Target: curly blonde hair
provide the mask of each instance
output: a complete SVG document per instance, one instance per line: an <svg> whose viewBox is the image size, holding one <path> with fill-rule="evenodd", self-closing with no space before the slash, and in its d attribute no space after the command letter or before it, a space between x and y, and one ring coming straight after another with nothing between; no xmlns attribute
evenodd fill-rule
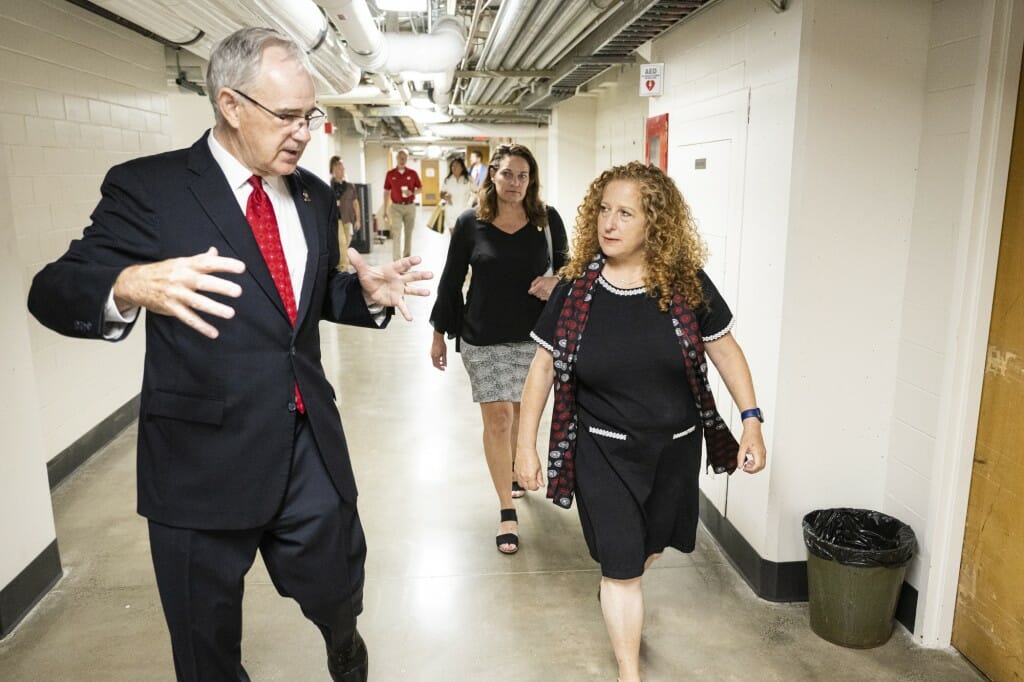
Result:
<svg viewBox="0 0 1024 682"><path fill-rule="evenodd" d="M667 311L673 293L679 293L691 309L697 308L703 301L702 287L697 273L707 261L707 247L696 227L689 207L672 179L656 166L635 161L606 170L590 184L582 204L578 207L571 259L558 273L563 279L575 279L583 276L587 266L600 250L598 235L598 217L604 192L609 183L620 180L634 183L640 194L646 225L644 246L646 271L644 283L650 296L658 298L660 310Z"/></svg>

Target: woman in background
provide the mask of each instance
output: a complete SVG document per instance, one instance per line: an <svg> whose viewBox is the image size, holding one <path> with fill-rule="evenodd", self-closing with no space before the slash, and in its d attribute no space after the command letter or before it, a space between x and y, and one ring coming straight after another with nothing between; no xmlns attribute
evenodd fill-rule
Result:
<svg viewBox="0 0 1024 682"><path fill-rule="evenodd" d="M517 552L519 545L517 517L513 502L513 455L522 389L535 347L529 336L558 278L548 274L566 263L567 236L559 213L540 199L538 165L528 148L519 144L498 146L489 163L476 210L465 212L456 220L431 319L434 331L431 353L433 366L442 371L448 367L445 335L454 338L471 382L474 403L479 403L483 422L483 444L490 475L498 497L501 522L496 540L498 550L508 555ZM463 287L469 268L473 268L468 294L463 301Z"/></svg>
<svg viewBox="0 0 1024 682"><path fill-rule="evenodd" d="M444 215L444 226L449 233L453 231L456 220L462 213L470 208L477 188L470 177L461 157L455 157L449 163L449 173L442 184L441 195L446 204Z"/></svg>
<svg viewBox="0 0 1024 682"><path fill-rule="evenodd" d="M642 574L667 546L691 553L695 544L702 434L707 443L708 463L718 473L740 469L751 474L765 468L766 454L753 385L744 354L730 332L734 316L702 268L707 255L688 208L674 182L656 167L635 162L610 169L592 183L579 210L572 257L532 334L538 346L524 389L515 470L521 485L534 491L544 483L535 443L542 412L553 384L555 399L549 447L548 497L567 509L575 498L588 551L602 568L599 598L622 682L639 681L639 652L643 617ZM744 431L738 444L716 409L708 381L705 355L714 363L740 411Z"/></svg>

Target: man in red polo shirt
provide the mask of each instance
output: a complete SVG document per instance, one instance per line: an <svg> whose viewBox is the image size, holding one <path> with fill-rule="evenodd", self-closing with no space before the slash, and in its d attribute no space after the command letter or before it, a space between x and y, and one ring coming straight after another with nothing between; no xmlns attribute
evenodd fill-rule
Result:
<svg viewBox="0 0 1024 682"><path fill-rule="evenodd" d="M421 181L416 171L406 167L408 159L408 152L402 148L396 155L397 166L386 173L384 186L385 194L385 217L390 229L395 259L399 258L400 253L411 254L411 239L417 213L416 196L422 189Z"/></svg>

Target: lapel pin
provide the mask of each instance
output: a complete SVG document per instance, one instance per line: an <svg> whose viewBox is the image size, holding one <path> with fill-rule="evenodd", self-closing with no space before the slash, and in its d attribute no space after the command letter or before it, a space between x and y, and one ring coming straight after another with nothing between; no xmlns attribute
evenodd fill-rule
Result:
<svg viewBox="0 0 1024 682"><path fill-rule="evenodd" d="M302 192L302 198L305 203L310 203L311 201L309 194L307 190L303 189Z"/></svg>

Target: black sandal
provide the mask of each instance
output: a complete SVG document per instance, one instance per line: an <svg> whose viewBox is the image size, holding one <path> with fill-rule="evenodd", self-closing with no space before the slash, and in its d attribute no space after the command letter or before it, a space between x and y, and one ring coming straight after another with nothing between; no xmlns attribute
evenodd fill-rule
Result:
<svg viewBox="0 0 1024 682"><path fill-rule="evenodd" d="M512 490L511 497L514 499L518 499L523 497L526 495L526 491L517 481L513 481L512 486Z"/></svg>
<svg viewBox="0 0 1024 682"><path fill-rule="evenodd" d="M498 551L504 554L513 554L517 552L519 548L519 539L517 534L513 533L507 533L496 536L496 543ZM517 514L515 508L509 509L500 509L500 516L501 522L514 521L518 523ZM509 550L502 550L501 545L513 545L515 549Z"/></svg>

